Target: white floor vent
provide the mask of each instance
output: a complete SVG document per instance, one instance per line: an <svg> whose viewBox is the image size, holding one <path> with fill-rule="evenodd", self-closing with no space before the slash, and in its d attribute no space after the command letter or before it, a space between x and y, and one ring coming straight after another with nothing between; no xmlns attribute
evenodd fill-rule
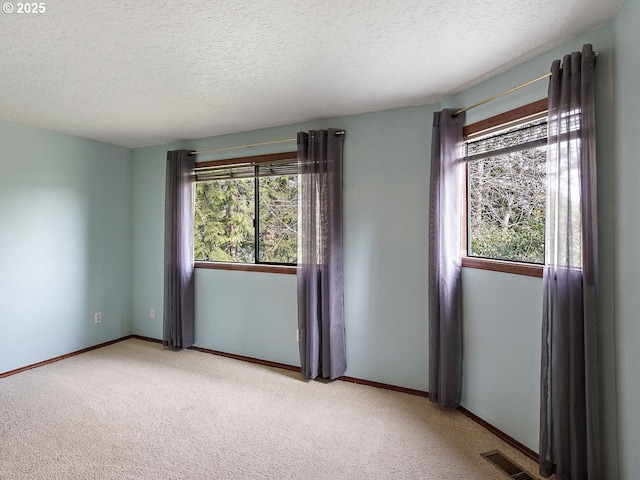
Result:
<svg viewBox="0 0 640 480"><path fill-rule="evenodd" d="M509 459L501 452L497 450L488 452L480 454L481 455L514 480L535 480L535 478Z"/></svg>

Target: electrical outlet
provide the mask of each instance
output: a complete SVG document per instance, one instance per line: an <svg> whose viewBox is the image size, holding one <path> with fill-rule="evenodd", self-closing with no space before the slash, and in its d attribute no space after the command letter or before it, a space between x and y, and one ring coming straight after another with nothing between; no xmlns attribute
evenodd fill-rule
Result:
<svg viewBox="0 0 640 480"><path fill-rule="evenodd" d="M156 317L156 310L155 308L151 308L150 311L150 315L149 315L151 319L155 319Z"/></svg>
<svg viewBox="0 0 640 480"><path fill-rule="evenodd" d="M96 324L101 323L102 321L102 316L101 312L98 312L94 314L94 320Z"/></svg>

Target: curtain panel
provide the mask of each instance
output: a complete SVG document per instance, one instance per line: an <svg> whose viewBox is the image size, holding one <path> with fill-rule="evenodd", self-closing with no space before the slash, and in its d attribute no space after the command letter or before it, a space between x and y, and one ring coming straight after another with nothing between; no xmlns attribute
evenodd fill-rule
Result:
<svg viewBox="0 0 640 480"><path fill-rule="evenodd" d="M167 152L165 204L165 239L163 345L171 347L188 348L194 344L194 261L193 252L194 248L193 237L194 207L194 174L195 158L187 149Z"/></svg>
<svg viewBox="0 0 640 480"><path fill-rule="evenodd" d="M454 117L455 109L446 109L440 112L435 112L433 117L429 222L429 399L444 408L456 408L460 404L462 389L462 313L461 268L461 223L464 177L463 127L465 119L464 113Z"/></svg>
<svg viewBox="0 0 640 480"><path fill-rule="evenodd" d="M597 201L594 90L594 55L591 45L584 45L582 53L576 52L552 63L548 97L549 107L547 162L547 203L543 284L544 298L542 332L540 433L540 472L545 478L555 473L558 479L585 480L602 479L600 383L598 369L596 304L598 285Z"/></svg>
<svg viewBox="0 0 640 480"><path fill-rule="evenodd" d="M343 244L342 173L344 132L333 129L297 133L297 142L299 169L298 256L297 286L298 298L298 336L302 374L311 380L319 376L332 379L342 376L346 369L346 353L343 305Z"/></svg>

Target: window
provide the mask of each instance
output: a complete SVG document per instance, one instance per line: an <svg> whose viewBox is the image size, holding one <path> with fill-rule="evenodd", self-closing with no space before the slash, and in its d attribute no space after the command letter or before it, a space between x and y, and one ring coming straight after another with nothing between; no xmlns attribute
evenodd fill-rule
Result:
<svg viewBox="0 0 640 480"><path fill-rule="evenodd" d="M465 127L465 155L467 163L467 232L465 248L469 259L477 258L534 264L542 264L544 260L546 185L547 104L546 99Z"/></svg>
<svg viewBox="0 0 640 480"><path fill-rule="evenodd" d="M298 220L297 185L297 152L286 153L198 163L195 168L196 184L194 231L194 258L196 262L215 262L278 265L295 265L297 260L297 224Z"/></svg>

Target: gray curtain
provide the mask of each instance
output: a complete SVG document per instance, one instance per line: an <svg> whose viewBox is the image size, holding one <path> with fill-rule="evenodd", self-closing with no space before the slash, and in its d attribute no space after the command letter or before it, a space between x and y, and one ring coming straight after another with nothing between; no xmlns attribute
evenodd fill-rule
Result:
<svg viewBox="0 0 640 480"><path fill-rule="evenodd" d="M597 349L597 330L596 307L598 267L595 124L594 97L594 56L591 45L584 45L582 53L576 52L552 63L549 89L548 162L545 261L543 279L544 301L542 337L540 441L540 472L545 478L555 472L558 479L585 480L603 479L601 448L601 417Z"/></svg>
<svg viewBox="0 0 640 480"><path fill-rule="evenodd" d="M194 344L194 269L193 246L194 196L194 156L185 150L167 152L165 204L165 238L163 345L186 349Z"/></svg>
<svg viewBox="0 0 640 480"><path fill-rule="evenodd" d="M461 280L461 222L464 175L463 127L465 118L463 114L453 117L454 110L446 109L433 115L429 221L429 372L429 399L444 408L455 408L459 406L462 392L462 303Z"/></svg>
<svg viewBox="0 0 640 480"><path fill-rule="evenodd" d="M343 311L343 270L342 171L344 132L333 129L297 133L297 143L299 167L298 260L297 282L298 286L298 318L301 370L305 378L312 379L319 376L332 379L342 376L346 369L345 329Z"/></svg>

